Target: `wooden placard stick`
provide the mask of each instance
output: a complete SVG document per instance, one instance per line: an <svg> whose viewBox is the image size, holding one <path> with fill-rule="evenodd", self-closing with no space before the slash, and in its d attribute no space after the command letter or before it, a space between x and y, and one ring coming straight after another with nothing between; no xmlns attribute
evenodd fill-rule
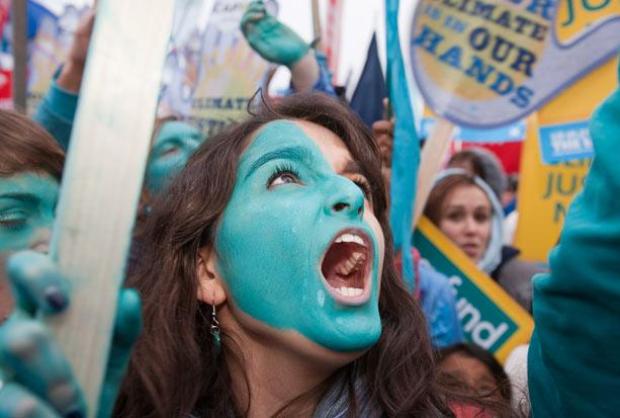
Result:
<svg viewBox="0 0 620 418"><path fill-rule="evenodd" d="M95 416L108 356L120 285L124 277L126 258L130 243L156 111L160 82L172 24L174 0L100 0L75 122L65 168L52 243L52 255L64 276L71 280L72 298L70 309L49 323L62 348L70 360L75 374L84 389L91 416Z"/></svg>
<svg viewBox="0 0 620 418"><path fill-rule="evenodd" d="M313 47L318 51L322 51L322 44L321 40L322 34L322 29L320 15L319 0L311 0L312 12L313 34L313 41L317 42Z"/></svg>
<svg viewBox="0 0 620 418"><path fill-rule="evenodd" d="M414 231L419 219L422 214L437 174L441 169L444 158L451 142L454 125L444 118L438 117L437 123L425 144L421 152L421 158L418 175L417 192L415 199L415 207L412 225L412 231Z"/></svg>
<svg viewBox="0 0 620 418"><path fill-rule="evenodd" d="M13 81L12 87L13 103L15 109L21 111L26 111L27 101L27 66L28 56L27 52L28 48L27 41L27 0L12 0L11 5L12 38L13 61L13 73L12 77Z"/></svg>

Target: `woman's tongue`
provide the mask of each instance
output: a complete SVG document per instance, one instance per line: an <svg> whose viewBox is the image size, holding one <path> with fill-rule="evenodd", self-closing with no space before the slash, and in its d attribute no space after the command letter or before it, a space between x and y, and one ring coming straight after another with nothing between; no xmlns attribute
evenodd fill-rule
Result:
<svg viewBox="0 0 620 418"><path fill-rule="evenodd" d="M324 275L327 281L330 286L346 296L359 296L363 291L364 286L363 279L363 270L366 260L366 255L362 252L337 251L332 257L326 257L327 271L324 271Z"/></svg>

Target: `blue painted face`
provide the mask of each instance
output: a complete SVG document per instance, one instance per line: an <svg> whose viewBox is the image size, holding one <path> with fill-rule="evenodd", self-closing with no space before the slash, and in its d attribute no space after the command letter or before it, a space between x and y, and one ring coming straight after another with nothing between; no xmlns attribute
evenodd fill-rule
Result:
<svg viewBox="0 0 620 418"><path fill-rule="evenodd" d="M22 173L13 176L0 178L0 253L10 252L35 247L40 244L47 246L47 242L54 220L54 213L59 193L59 185L57 181L48 175L29 173Z"/></svg>
<svg viewBox="0 0 620 418"><path fill-rule="evenodd" d="M16 251L27 249L46 251L48 246L54 219L56 205L59 193L59 183L47 174L21 173L8 177L0 177L0 324L12 310L13 303L7 281L5 277L5 266L7 258Z"/></svg>
<svg viewBox="0 0 620 418"><path fill-rule="evenodd" d="M185 123L176 121L170 121L163 124L154 142L150 155L146 171L145 179L147 190L152 194L156 194L163 190L171 179L184 167L192 154L200 145L202 141L202 135L197 129Z"/></svg>
<svg viewBox="0 0 620 418"><path fill-rule="evenodd" d="M358 183L363 185L368 183L359 172L343 142L327 129L310 123L279 120L269 123L262 128L240 158L234 191L221 220L215 242L218 272L224 280L233 304L251 317L276 329L296 331L313 342L336 352L352 352L367 349L380 338L381 322L378 305L380 275L383 259L383 233Z"/></svg>

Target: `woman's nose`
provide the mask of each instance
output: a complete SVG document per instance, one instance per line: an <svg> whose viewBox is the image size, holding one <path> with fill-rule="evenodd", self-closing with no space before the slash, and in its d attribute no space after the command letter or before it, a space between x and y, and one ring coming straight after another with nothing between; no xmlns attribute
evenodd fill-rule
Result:
<svg viewBox="0 0 620 418"><path fill-rule="evenodd" d="M34 251L45 254L49 253L49 247L52 233L51 228L46 227L42 227L37 229L34 234L30 243L29 248Z"/></svg>
<svg viewBox="0 0 620 418"><path fill-rule="evenodd" d="M467 217L465 221L465 231L470 234L473 234L477 232L478 226L475 220L471 217Z"/></svg>
<svg viewBox="0 0 620 418"><path fill-rule="evenodd" d="M340 216L347 219L362 219L364 211L364 196L361 190L350 180L339 175L330 185L327 191L328 195L325 206L325 212L330 215L336 216Z"/></svg>

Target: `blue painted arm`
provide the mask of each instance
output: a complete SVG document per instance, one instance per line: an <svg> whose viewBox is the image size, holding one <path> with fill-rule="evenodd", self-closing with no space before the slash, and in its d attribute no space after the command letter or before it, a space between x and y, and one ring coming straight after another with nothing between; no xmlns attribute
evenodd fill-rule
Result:
<svg viewBox="0 0 620 418"><path fill-rule="evenodd" d="M550 255L550 273L535 277L533 308L536 328L531 344L528 359L529 389L534 417L617 417L620 407L620 302L620 168L618 161L618 139L620 135L620 90L616 90L596 112L591 121L591 133L596 155L581 194L575 198L567 214L560 242Z"/></svg>
<svg viewBox="0 0 620 418"><path fill-rule="evenodd" d="M68 286L58 272L55 265L47 256L30 251L25 251L14 256L9 260L8 270L19 311L15 312L8 321L0 326L0 372L4 383L0 391L0 418L14 418L26 416L34 418L53 417L66 417L77 418L86 416L87 410L81 391L73 375L69 364L43 323L33 317L37 314L54 315L66 309L69 304ZM123 290L120 295L111 350L100 403L101 407L95 415L99 418L109 418L130 357L132 347L141 330L141 306L139 297L134 290Z"/></svg>
<svg viewBox="0 0 620 418"><path fill-rule="evenodd" d="M75 93L69 92L59 87L54 79L51 84L49 89L38 108L34 118L34 120L44 127L56 140L65 151L68 149L79 96Z"/></svg>

